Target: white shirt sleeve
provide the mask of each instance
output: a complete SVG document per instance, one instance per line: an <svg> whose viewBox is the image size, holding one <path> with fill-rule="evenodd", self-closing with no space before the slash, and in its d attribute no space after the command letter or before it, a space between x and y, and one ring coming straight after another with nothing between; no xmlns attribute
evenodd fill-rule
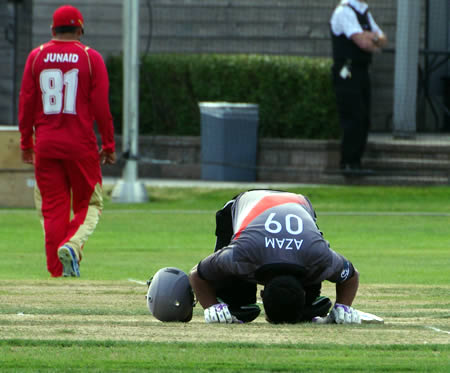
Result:
<svg viewBox="0 0 450 373"><path fill-rule="evenodd" d="M343 34L350 39L352 35L358 33L362 33L363 29L359 23L356 15L350 7L346 6L338 6L334 12L331 18L330 22L332 31L334 35L339 36Z"/></svg>
<svg viewBox="0 0 450 373"><path fill-rule="evenodd" d="M378 34L379 35L383 34L383 32L377 24L372 16L370 12L369 11L368 16L369 22L371 26L372 32L374 32Z"/></svg>

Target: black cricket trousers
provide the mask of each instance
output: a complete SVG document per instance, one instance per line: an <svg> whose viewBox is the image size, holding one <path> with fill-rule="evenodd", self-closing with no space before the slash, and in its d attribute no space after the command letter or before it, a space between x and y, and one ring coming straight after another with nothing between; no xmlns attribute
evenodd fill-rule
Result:
<svg viewBox="0 0 450 373"><path fill-rule="evenodd" d="M333 69L333 80L340 123L342 131L341 146L341 168L346 165L355 166L360 166L362 157L366 147L368 134L370 126L371 85L368 66L352 66L351 70L352 78L342 79L339 75L339 71Z"/></svg>

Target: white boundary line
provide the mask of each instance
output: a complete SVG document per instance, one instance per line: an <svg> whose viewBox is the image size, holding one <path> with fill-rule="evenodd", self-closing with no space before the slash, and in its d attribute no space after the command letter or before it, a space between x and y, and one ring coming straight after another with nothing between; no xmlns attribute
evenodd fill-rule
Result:
<svg viewBox="0 0 450 373"><path fill-rule="evenodd" d="M386 211L374 212L355 212L351 211L347 212L334 212L330 211L328 212L322 212L318 213L319 218L321 215L336 216L347 216L345 215L352 216L433 216L446 217L450 217L450 213L430 212L390 212Z"/></svg>
<svg viewBox="0 0 450 373"><path fill-rule="evenodd" d="M450 331L442 330L441 329L429 326L425 326L425 328L433 330L433 331L445 333L450 335Z"/></svg>
<svg viewBox="0 0 450 373"><path fill-rule="evenodd" d="M442 217L450 217L450 213L440 212L412 212L370 211L365 212L351 211L324 211L318 213L319 218L322 216L419 216ZM172 209L164 210L131 209L105 209L102 213L110 214L119 213L136 213L159 214L214 214L217 210L170 210ZM36 213L34 209L16 209L0 208L0 214L23 213Z"/></svg>
<svg viewBox="0 0 450 373"><path fill-rule="evenodd" d="M128 281L131 282L136 283L142 285L147 285L147 283L143 281L138 280L130 278L128 278Z"/></svg>
<svg viewBox="0 0 450 373"><path fill-rule="evenodd" d="M346 212L330 211L323 212L319 212L317 217L324 216L425 216L446 217L450 217L450 213L440 212L392 212L388 211L384 212L383 211L377 212L364 212L350 211ZM110 210L105 210L101 213L140 213L138 212L153 214L179 214L183 213L198 214L214 214L217 210L152 210L136 209L116 210L108 209Z"/></svg>

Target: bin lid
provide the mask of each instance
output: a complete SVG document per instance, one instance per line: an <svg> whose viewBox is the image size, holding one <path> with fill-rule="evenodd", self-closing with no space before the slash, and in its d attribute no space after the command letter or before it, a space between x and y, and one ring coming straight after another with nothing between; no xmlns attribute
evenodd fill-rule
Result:
<svg viewBox="0 0 450 373"><path fill-rule="evenodd" d="M200 102L199 105L201 113L208 114L214 116L222 117L225 115L258 115L258 109L259 105L250 103L241 103L219 102Z"/></svg>

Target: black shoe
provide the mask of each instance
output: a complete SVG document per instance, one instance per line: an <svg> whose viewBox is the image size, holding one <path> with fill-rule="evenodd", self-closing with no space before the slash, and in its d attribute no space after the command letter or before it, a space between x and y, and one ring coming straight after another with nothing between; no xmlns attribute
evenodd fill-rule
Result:
<svg viewBox="0 0 450 373"><path fill-rule="evenodd" d="M374 175L376 173L372 170L368 169L363 169L360 164L345 164L341 166L341 170L344 176L353 176L357 177Z"/></svg>
<svg viewBox="0 0 450 373"><path fill-rule="evenodd" d="M318 296L315 300L310 306L305 306L302 317L301 321L311 322L313 318L318 316L323 317L327 316L329 311L332 306L331 300L327 297L323 296Z"/></svg>
<svg viewBox="0 0 450 373"><path fill-rule="evenodd" d="M361 168L359 172L361 176L372 176L376 174L376 172L375 171L371 169Z"/></svg>
<svg viewBox="0 0 450 373"><path fill-rule="evenodd" d="M251 322L252 321L258 317L261 311L259 306L256 304L249 304L249 305L229 307L229 312L239 320L245 323Z"/></svg>
<svg viewBox="0 0 450 373"><path fill-rule="evenodd" d="M360 168L355 166L356 165L348 164L345 164L341 165L341 171L344 176L355 176L357 175Z"/></svg>

